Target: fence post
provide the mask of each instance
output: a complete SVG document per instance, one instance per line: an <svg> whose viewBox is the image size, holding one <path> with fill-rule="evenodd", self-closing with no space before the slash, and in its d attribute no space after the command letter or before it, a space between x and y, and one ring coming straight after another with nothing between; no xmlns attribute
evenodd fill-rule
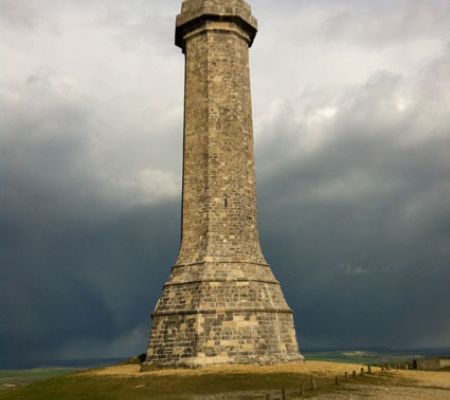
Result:
<svg viewBox="0 0 450 400"><path fill-rule="evenodd" d="M348 380L348 372L345 372L344 379L347 380Z"/></svg>
<svg viewBox="0 0 450 400"><path fill-rule="evenodd" d="M317 390L317 384L315 379L313 377L311 380L311 390L313 391Z"/></svg>
<svg viewBox="0 0 450 400"><path fill-rule="evenodd" d="M281 391L282 396L282 400L286 400L286 392L284 388L282 388Z"/></svg>

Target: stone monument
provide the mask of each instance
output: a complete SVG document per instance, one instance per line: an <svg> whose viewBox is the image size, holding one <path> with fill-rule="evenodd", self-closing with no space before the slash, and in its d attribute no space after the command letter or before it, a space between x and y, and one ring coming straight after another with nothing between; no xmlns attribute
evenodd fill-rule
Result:
<svg viewBox="0 0 450 400"><path fill-rule="evenodd" d="M294 327L292 310L288 307L279 285L261 251L258 232L249 66L249 50L257 31L257 21L252 15L250 6L243 0L185 0L176 21L176 45L180 47L185 55L185 93L181 244L178 258L154 311L151 336L143 369L150 367L201 367L214 364L269 364L301 360Z"/></svg>

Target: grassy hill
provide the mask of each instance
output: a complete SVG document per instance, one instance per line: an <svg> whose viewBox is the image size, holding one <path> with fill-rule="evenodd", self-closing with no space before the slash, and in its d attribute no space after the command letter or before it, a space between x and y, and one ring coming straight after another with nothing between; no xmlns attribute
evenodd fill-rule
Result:
<svg viewBox="0 0 450 400"><path fill-rule="evenodd" d="M119 400L176 400L191 399L196 396L220 395L226 397L214 397L228 399L234 398L245 399L266 398L266 394L271 393L274 398L281 398L281 391L283 387L289 397L300 395L302 384L307 395L315 395L343 388L345 372L360 371L360 365L311 361L307 363L265 367L223 367L198 370L165 370L140 374L138 365L129 364L94 370L57 377L0 392L0 400L111 400L115 399ZM374 374L355 378L359 384L381 384L388 375ZM311 379L315 379L316 391L311 391ZM339 376L341 386L335 386L335 376Z"/></svg>
<svg viewBox="0 0 450 400"><path fill-rule="evenodd" d="M282 399L282 388L285 392L286 399L309 398L328 398L328 394L333 393L333 399L347 399L350 392L355 400L369 397L389 400L410 399L450 400L450 376L449 372L425 373L414 371L383 371L377 367L372 368L372 373L361 374L362 364L324 361L306 361L308 362L270 366L230 366L214 367L198 370L155 370L141 374L139 364L125 363L105 368L100 368L69 373L65 370L37 370L30 372L0 374L0 400L223 400L243 400L266 399L269 393L271 400ZM345 373L349 374L348 379L344 379ZM312 390L314 381L317 390ZM303 386L304 396L300 396ZM364 358L361 353L356 356ZM47 379L36 382L40 378Z"/></svg>

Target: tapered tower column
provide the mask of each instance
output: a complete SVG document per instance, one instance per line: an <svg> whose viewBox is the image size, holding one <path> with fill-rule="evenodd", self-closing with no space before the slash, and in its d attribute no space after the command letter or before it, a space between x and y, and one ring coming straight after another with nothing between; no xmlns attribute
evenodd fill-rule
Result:
<svg viewBox="0 0 450 400"><path fill-rule="evenodd" d="M177 44L183 49L186 59L184 157L182 235L181 249L177 264L189 264L208 261L225 262L244 262L266 263L260 249L257 222L255 176L248 50L256 33L256 20L251 16L250 9L243 1L190 1L183 2L183 9L177 20Z"/></svg>
<svg viewBox="0 0 450 400"><path fill-rule="evenodd" d="M194 367L221 363L274 363L300 359L291 310L287 305L278 282L274 277L261 252L258 230L256 200L256 189L249 67L249 49L257 32L257 23L248 4L243 0L185 0L177 18L176 43L185 53L185 98L183 172L182 230L179 256L154 312L152 332L145 365Z"/></svg>

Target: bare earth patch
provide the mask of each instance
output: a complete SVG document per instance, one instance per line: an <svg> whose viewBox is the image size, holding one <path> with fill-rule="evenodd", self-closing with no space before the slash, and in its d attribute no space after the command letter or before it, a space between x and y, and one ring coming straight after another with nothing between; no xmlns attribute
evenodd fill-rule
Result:
<svg viewBox="0 0 450 400"><path fill-rule="evenodd" d="M448 371L444 372L436 372L414 371L396 371L395 374L401 377L408 379L413 379L418 386L431 388L434 387L438 387L444 389L450 390L450 374Z"/></svg>
<svg viewBox="0 0 450 400"><path fill-rule="evenodd" d="M401 386L362 386L352 385L351 392L341 392L323 395L316 397L317 399L330 400L348 400L353 399L355 400L372 398L382 400L410 400L414 399L421 400L450 400L450 392L446 389L437 389L421 388L409 386L405 387Z"/></svg>
<svg viewBox="0 0 450 400"><path fill-rule="evenodd" d="M92 371L88 371L82 374L94 376L128 377L157 376L193 376L213 374L213 375L228 374L274 374L285 373L302 374L320 377L321 376L327 376L342 375L346 372L359 371L361 367L360 365L329 362L323 361L309 361L301 363L295 363L265 366L218 366L199 369L168 369L145 372L140 372L140 365L119 365Z"/></svg>

